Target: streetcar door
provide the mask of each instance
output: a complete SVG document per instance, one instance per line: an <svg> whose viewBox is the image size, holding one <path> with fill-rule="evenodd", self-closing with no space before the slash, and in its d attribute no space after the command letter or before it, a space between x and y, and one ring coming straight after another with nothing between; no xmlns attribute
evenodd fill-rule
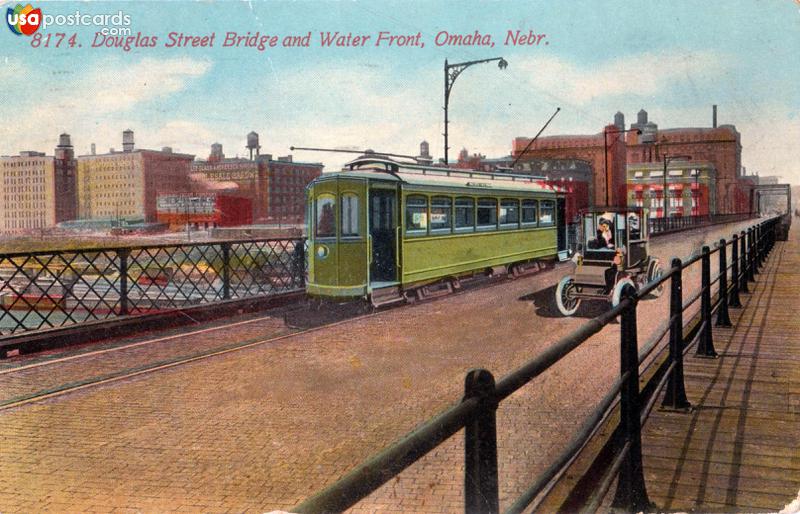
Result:
<svg viewBox="0 0 800 514"><path fill-rule="evenodd" d="M370 188L369 197L369 232L371 240L370 271L370 280L373 286L380 282L397 282L396 252L397 220L397 195L395 189Z"/></svg>

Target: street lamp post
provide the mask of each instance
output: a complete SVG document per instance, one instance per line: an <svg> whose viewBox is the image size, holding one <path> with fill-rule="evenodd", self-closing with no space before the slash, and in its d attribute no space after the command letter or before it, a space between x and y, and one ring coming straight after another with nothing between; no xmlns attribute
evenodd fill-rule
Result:
<svg viewBox="0 0 800 514"><path fill-rule="evenodd" d="M508 62L502 57L486 59L450 64L445 60L444 66L444 144L444 163L448 165L448 110L450 93L456 79L464 69L475 64L497 61L499 69L503 70L508 66Z"/></svg>
<svg viewBox="0 0 800 514"><path fill-rule="evenodd" d="M691 156L685 155L676 155L668 156L666 153L662 154L664 164L663 169L663 192L664 212L665 226L666 224L666 219L668 216L667 189L668 185L667 183L668 163L674 160L682 159L687 160L691 160Z"/></svg>
<svg viewBox="0 0 800 514"><path fill-rule="evenodd" d="M605 205L609 207L610 203L609 185L610 183L608 165L608 145L607 136L609 132L604 128L603 132L604 138L604 164L605 186ZM637 128L633 128L631 129L625 129L612 131L611 133L617 135L629 132L636 132L639 136L643 132ZM616 143L615 139L614 143Z"/></svg>

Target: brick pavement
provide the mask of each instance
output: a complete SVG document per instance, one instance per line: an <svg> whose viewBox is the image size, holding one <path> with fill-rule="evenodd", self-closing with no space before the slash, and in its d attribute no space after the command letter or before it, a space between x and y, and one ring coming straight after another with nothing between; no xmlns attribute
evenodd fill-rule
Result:
<svg viewBox="0 0 800 514"><path fill-rule="evenodd" d="M499 377L515 368L582 323L585 319L552 317L551 287L562 271L556 271L365 318L123 381L96 387L0 413L0 512L133 510L142 511L245 512L290 507L460 397L464 373L471 367L484 366ZM498 412L502 500L504 505L548 463L617 373L617 326L611 326L505 403ZM461 440L457 436L356 507L364 511L448 512L461 510ZM42 383L75 376L76 366L54 367L16 380L13 387L34 391ZM82 360L82 373L89 375L108 369L108 360ZM664 298L647 303L645 315L657 319L666 311ZM244 337L237 329L224 333L228 340ZM266 325L248 333L280 329ZM676 242L664 242L665 248L677 251ZM707 238L720 237L711 230Z"/></svg>

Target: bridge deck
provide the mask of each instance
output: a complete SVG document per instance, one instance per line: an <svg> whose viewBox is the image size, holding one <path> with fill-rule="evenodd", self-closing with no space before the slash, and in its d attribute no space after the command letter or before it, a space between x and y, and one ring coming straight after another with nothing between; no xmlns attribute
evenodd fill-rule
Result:
<svg viewBox="0 0 800 514"><path fill-rule="evenodd" d="M788 242L778 242L749 295L742 295L743 309L730 309L734 328L715 330L715 345L720 358L713 360L697 358L690 351L685 362L685 381L688 398L695 408L689 413L654 411L644 428L643 443L645 474L650 499L661 509L684 511L779 511L798 494L800 487L800 342L797 335L800 330L800 318L797 313L800 284L800 232L794 228Z"/></svg>

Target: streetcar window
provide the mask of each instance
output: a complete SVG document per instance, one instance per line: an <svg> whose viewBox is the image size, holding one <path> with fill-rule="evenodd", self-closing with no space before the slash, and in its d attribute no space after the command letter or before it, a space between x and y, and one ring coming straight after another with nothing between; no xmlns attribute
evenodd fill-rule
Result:
<svg viewBox="0 0 800 514"><path fill-rule="evenodd" d="M431 199L430 222L431 233L435 231L441 233L450 231L451 223L452 200L447 197L434 197Z"/></svg>
<svg viewBox="0 0 800 514"><path fill-rule="evenodd" d="M335 197L331 194L321 194L317 197L316 206L316 237L335 237Z"/></svg>
<svg viewBox="0 0 800 514"><path fill-rule="evenodd" d="M519 226L520 212L519 201L514 199L504 199L500 201L499 222L502 228L515 228Z"/></svg>
<svg viewBox="0 0 800 514"><path fill-rule="evenodd" d="M554 213L554 202L551 200L542 200L540 204L540 223L543 225L548 224L552 224L555 222Z"/></svg>
<svg viewBox="0 0 800 514"><path fill-rule="evenodd" d="M427 232L428 225L427 202L427 197L414 195L416 196L408 196L406 200L406 232L410 234L423 234Z"/></svg>
<svg viewBox="0 0 800 514"><path fill-rule="evenodd" d="M345 237L359 236L359 223L358 200L358 195L351 193L344 193L341 197L341 235Z"/></svg>
<svg viewBox="0 0 800 514"><path fill-rule="evenodd" d="M536 224L537 220L537 200L523 200L521 210L521 220L524 225L532 225Z"/></svg>
<svg viewBox="0 0 800 514"><path fill-rule="evenodd" d="M475 204L473 199L468 197L462 197L455 200L455 227L457 231L470 231L474 230L475 220Z"/></svg>
<svg viewBox="0 0 800 514"><path fill-rule="evenodd" d="M483 198L478 200L477 215L477 225L479 229L487 229L496 228L497 222L497 199Z"/></svg>

